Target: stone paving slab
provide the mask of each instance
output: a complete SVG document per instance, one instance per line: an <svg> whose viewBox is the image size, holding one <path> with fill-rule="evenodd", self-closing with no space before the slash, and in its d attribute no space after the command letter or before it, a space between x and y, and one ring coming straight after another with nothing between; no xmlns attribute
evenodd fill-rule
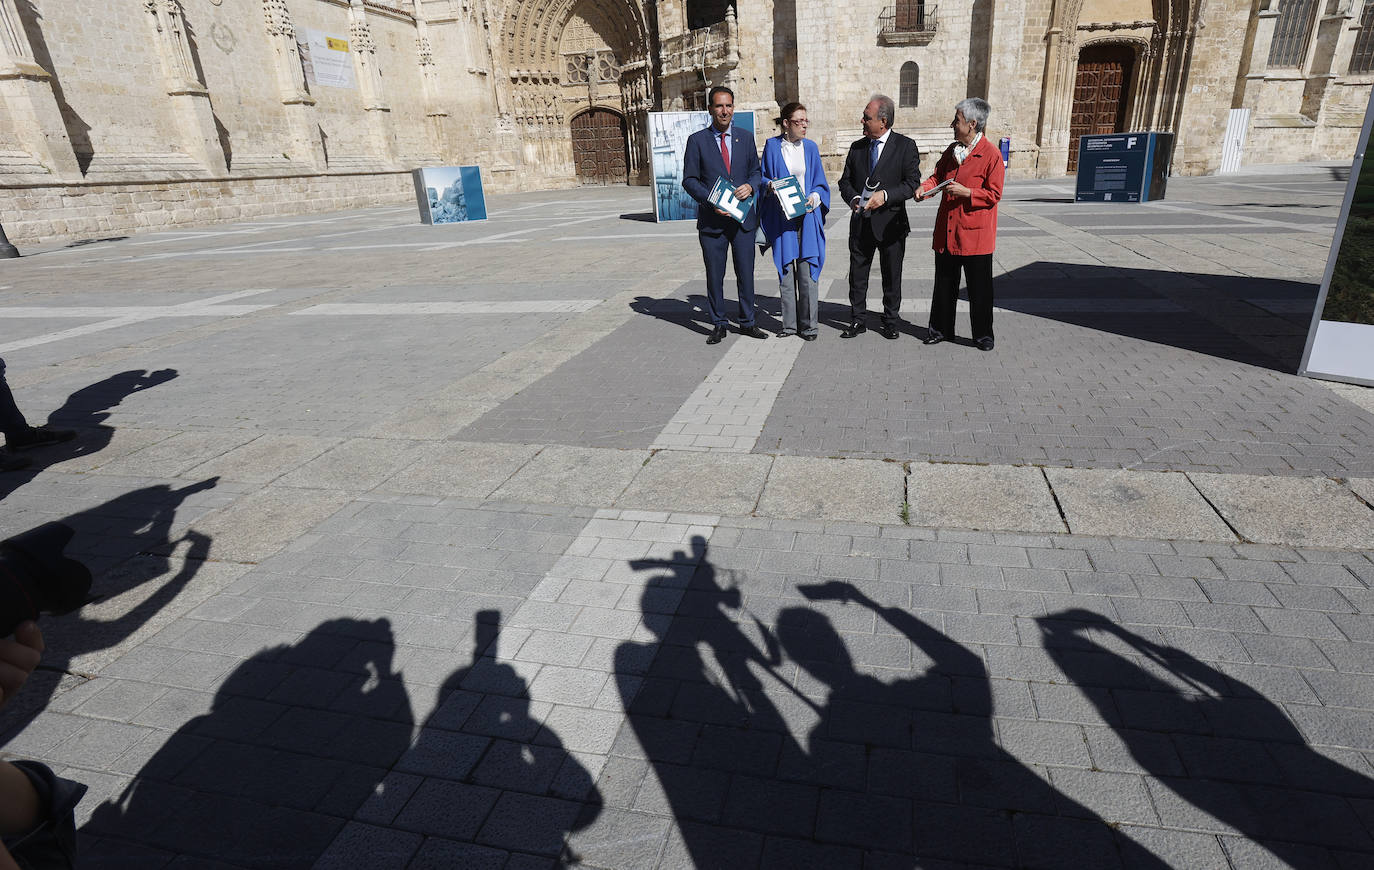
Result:
<svg viewBox="0 0 1374 870"><path fill-rule="evenodd" d="M905 498L904 471L900 464L860 460L835 461L805 457L778 456L774 461L756 511L762 516L804 519L832 519L862 522L892 522L898 518Z"/></svg>
<svg viewBox="0 0 1374 870"><path fill-rule="evenodd" d="M1234 541L1236 536L1185 475L1087 469L1046 469L1046 475L1064 512L1070 530L1076 534L1129 536L1147 538Z"/></svg>
<svg viewBox="0 0 1374 870"><path fill-rule="evenodd" d="M539 445L449 441L424 445L417 449L413 462L379 485L379 489L389 492L471 497L481 499L489 496L541 451Z"/></svg>
<svg viewBox="0 0 1374 870"><path fill-rule="evenodd" d="M746 515L752 513L758 502L773 463L772 457L747 454L702 456L696 452L668 450L654 452L615 503L617 507L651 509L670 503L683 511L698 511L704 513Z"/></svg>
<svg viewBox="0 0 1374 870"><path fill-rule="evenodd" d="M634 476L650 457L646 450L601 450L553 445L545 448L493 493L493 497L501 500L543 503L565 503L570 500L591 505L610 505L623 493Z"/></svg>
<svg viewBox="0 0 1374 870"><path fill-rule="evenodd" d="M214 558L246 562L256 562L276 552L348 502L348 497L340 493L323 490L306 490L288 487L268 487L245 496L230 506L198 523L197 528L211 538Z"/></svg>
<svg viewBox="0 0 1374 870"><path fill-rule="evenodd" d="M1251 476L1194 474L1190 476L1211 502L1217 506L1235 529L1249 540L1263 543L1336 548L1367 547L1374 541L1374 510L1333 481L1322 479L1275 479Z"/></svg>
<svg viewBox="0 0 1374 870"><path fill-rule="evenodd" d="M945 528L1000 529L1034 532L1067 532L1043 472L1037 468L911 463L907 486L911 525Z"/></svg>
<svg viewBox="0 0 1374 870"><path fill-rule="evenodd" d="M1353 479L1346 481L1353 492L1368 504L1374 505L1374 478L1365 478L1363 479Z"/></svg>
<svg viewBox="0 0 1374 870"><path fill-rule="evenodd" d="M252 484L266 484L312 460L340 443L340 439L305 436L280 435L267 433L183 472L183 476L211 476Z"/></svg>

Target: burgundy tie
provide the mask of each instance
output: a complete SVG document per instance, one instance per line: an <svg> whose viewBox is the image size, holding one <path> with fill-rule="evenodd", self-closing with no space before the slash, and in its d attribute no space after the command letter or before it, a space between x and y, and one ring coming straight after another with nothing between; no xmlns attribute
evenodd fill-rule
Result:
<svg viewBox="0 0 1374 870"><path fill-rule="evenodd" d="M720 133L720 145L722 158L728 175L730 171L730 160L729 151L726 144L726 133Z"/></svg>

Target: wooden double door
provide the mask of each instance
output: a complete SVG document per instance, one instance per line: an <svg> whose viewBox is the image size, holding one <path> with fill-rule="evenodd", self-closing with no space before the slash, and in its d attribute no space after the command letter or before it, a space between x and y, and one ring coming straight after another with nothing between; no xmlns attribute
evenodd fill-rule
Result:
<svg viewBox="0 0 1374 870"><path fill-rule="evenodd" d="M1080 52L1072 104L1068 161L1068 173L1076 173L1080 136L1093 135L1125 132L1127 96L1136 54L1130 46L1117 45L1087 46Z"/></svg>
<svg viewBox="0 0 1374 870"><path fill-rule="evenodd" d="M616 112L601 108L593 108L574 117L571 122L571 129L575 167L579 179L583 185L621 184L628 180L627 140L625 118Z"/></svg>

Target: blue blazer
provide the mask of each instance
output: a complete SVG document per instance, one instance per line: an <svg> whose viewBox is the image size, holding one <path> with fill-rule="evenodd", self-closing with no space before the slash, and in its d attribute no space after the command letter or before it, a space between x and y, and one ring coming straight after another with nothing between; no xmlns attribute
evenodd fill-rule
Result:
<svg viewBox="0 0 1374 870"><path fill-rule="evenodd" d="M775 265L781 278L787 265L800 258L809 264L813 280L818 280L825 260L825 244L824 223L830 207L830 190L816 143L809 139L802 139L806 170L803 184L804 194L819 193L820 205L796 222L787 220L776 197L770 192L762 198L762 223L765 237L772 248ZM765 143L762 164L762 176L765 183L792 175L781 152L781 136L769 138Z"/></svg>
<svg viewBox="0 0 1374 870"><path fill-rule="evenodd" d="M755 191L755 206L741 225L732 218L718 214L707 200L718 178L727 175L720 151L718 135L712 125L689 136L686 145L682 187L698 204L697 228L699 232L718 235L735 226L740 226L747 232L755 232L758 226L758 192L761 185L761 168L752 132L731 126L731 163L729 178L736 186L749 183Z"/></svg>

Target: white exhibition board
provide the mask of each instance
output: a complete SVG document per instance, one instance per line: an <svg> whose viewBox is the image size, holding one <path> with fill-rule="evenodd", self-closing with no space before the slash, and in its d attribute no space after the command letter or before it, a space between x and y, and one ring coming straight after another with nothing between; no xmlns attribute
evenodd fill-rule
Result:
<svg viewBox="0 0 1374 870"><path fill-rule="evenodd" d="M1374 160L1365 160L1374 115L1374 94L1371 94L1346 193L1298 374L1320 378L1374 386L1374 274L1365 266L1374 256Z"/></svg>

